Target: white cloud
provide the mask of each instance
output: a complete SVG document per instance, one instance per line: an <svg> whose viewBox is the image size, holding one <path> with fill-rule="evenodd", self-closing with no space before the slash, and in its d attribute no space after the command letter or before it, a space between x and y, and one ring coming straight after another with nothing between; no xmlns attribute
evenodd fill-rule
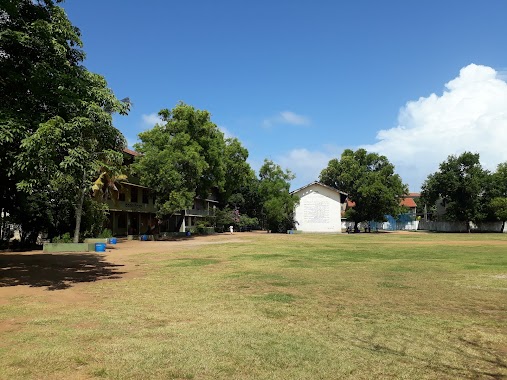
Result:
<svg viewBox="0 0 507 380"><path fill-rule="evenodd" d="M280 113L281 118L285 123L293 125L308 125L310 122L308 118L304 116L295 114L295 113L289 111L285 111Z"/></svg>
<svg viewBox="0 0 507 380"><path fill-rule="evenodd" d="M399 112L397 127L379 131L377 135L378 142L363 147L369 151L375 151L387 156L394 165L404 181L408 183L411 190L418 190L428 175L438 170L438 164L446 159L448 155L469 151L481 154L481 162L487 169L494 170L497 164L507 160L507 84L498 72L489 67L472 64L462 69L458 77L448 82L442 95L431 94L427 97L422 97L415 101L409 101Z"/></svg>
<svg viewBox="0 0 507 380"><path fill-rule="evenodd" d="M162 124L163 122L162 120L157 113L153 113L149 114L144 114L142 115L142 119L144 124L151 127L155 125L156 124Z"/></svg>
<svg viewBox="0 0 507 380"><path fill-rule="evenodd" d="M218 126L218 127L223 134L224 134L224 138L233 138L235 137L226 127L222 126Z"/></svg>
<svg viewBox="0 0 507 380"><path fill-rule="evenodd" d="M290 111L283 111L278 114L267 119L263 120L263 127L269 127L280 124L298 126L303 126L308 125L311 123L310 119L304 116L295 113Z"/></svg>

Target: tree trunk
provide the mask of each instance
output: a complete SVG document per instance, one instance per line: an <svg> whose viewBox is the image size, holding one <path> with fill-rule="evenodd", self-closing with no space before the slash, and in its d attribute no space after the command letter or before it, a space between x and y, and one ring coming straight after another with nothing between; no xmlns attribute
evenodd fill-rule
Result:
<svg viewBox="0 0 507 380"><path fill-rule="evenodd" d="M502 222L501 232L502 234L505 230L505 221Z"/></svg>
<svg viewBox="0 0 507 380"><path fill-rule="evenodd" d="M467 233L471 233L470 222L471 221L466 221L466 223Z"/></svg>
<svg viewBox="0 0 507 380"><path fill-rule="evenodd" d="M7 238L6 232L7 234L6 227L7 225L4 210L4 208L2 208L0 212L0 224L1 222L0 229L0 239L1 241L5 240L9 240Z"/></svg>
<svg viewBox="0 0 507 380"><path fill-rule="evenodd" d="M76 223L74 235L73 240L74 243L79 243L80 227L82 215L82 211L84 202L84 198L87 190L85 186L84 186L86 178L86 171L84 171L83 174L83 188L80 195L79 196L78 202L75 209L76 213Z"/></svg>

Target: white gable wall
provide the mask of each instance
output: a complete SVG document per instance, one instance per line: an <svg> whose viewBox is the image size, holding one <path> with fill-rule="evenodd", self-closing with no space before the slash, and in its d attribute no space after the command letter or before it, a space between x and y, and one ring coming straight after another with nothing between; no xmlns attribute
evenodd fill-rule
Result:
<svg viewBox="0 0 507 380"><path fill-rule="evenodd" d="M341 211L340 194L333 190L315 183L294 193L300 198L300 202L295 211L296 229L305 232L328 232L341 233Z"/></svg>

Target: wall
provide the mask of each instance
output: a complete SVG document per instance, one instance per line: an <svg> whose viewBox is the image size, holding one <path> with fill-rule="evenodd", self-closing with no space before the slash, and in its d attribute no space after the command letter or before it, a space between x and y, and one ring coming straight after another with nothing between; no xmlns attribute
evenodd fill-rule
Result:
<svg viewBox="0 0 507 380"><path fill-rule="evenodd" d="M443 221L426 221L420 220L418 230L426 230L438 232L467 232L467 230L465 222ZM471 223L471 232L501 232L502 222L487 222L475 224Z"/></svg>
<svg viewBox="0 0 507 380"><path fill-rule="evenodd" d="M295 211L296 229L305 232L328 232L341 233L341 211L340 194L332 190L316 184L313 184L295 193L300 198L300 202Z"/></svg>

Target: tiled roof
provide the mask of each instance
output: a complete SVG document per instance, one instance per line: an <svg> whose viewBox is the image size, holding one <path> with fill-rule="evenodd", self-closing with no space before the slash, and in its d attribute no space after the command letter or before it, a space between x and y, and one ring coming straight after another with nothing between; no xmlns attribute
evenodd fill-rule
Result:
<svg viewBox="0 0 507 380"><path fill-rule="evenodd" d="M139 156L142 154L140 153L135 151L127 148L124 148L123 151L128 154L135 157L135 156Z"/></svg>
<svg viewBox="0 0 507 380"><path fill-rule="evenodd" d="M411 208L413 208L417 207L417 206L413 198L406 197L408 198L405 198L400 201L400 205L403 206ZM347 199L347 208L351 208L355 206L355 202L351 201L352 200Z"/></svg>
<svg viewBox="0 0 507 380"><path fill-rule="evenodd" d="M400 203L401 206L403 206L411 208L416 208L417 206L413 198L404 198Z"/></svg>

